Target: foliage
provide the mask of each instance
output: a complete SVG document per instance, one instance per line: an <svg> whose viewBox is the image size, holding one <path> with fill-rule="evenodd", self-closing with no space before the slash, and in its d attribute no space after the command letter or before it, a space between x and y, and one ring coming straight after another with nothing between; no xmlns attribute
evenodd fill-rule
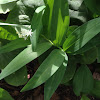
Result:
<svg viewBox="0 0 100 100"><path fill-rule="evenodd" d="M0 80L4 79L8 84L15 86L26 85L22 88L21 92L30 90L35 88L44 83L45 83L44 88L44 100L49 100L59 85L60 84L69 85L73 87L73 91L77 96L81 96L81 100L90 100L86 95L92 95L100 98L100 93L99 89L100 82L93 79L92 73L89 68L87 64L92 64L97 59L98 63L100 63L100 33L100 17L96 18L93 16L99 16L99 8L100 2L97 0L59 0L58 1L54 0L0 0L0 13L6 14L5 13L9 12L7 19L0 21L0 67L1 71L0 76ZM31 79L27 83L27 73L26 64L37 58L40 59L41 64ZM0 88L0 92L1 92L8 97L11 98L9 94L4 90ZM2 100L5 100L5 95L3 98L1 94ZM12 3L14 5L11 7ZM14 99L9 99L12 100Z"/></svg>

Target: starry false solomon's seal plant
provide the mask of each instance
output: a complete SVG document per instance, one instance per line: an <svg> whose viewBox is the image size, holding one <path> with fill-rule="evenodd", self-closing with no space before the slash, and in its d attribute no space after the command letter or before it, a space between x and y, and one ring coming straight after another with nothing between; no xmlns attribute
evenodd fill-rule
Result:
<svg viewBox="0 0 100 100"><path fill-rule="evenodd" d="M86 15L90 16L87 12L88 8L92 10L91 8L94 4L88 5L86 0L57 0L59 1L53 0L0 0L0 13L6 14L5 13L9 12L8 16L6 20L1 20L0 23L0 67L1 71L0 76L0 80L4 79L8 84L15 86L26 85L22 88L21 92L27 91L35 88L44 83L44 100L49 100L59 85L59 84L63 84L72 86L74 92L77 96L81 96L81 100L85 99L88 100L90 99L85 95L92 95L100 98L100 81L94 80L91 72L87 64L93 63L97 59L99 64L100 60L100 48L99 50L100 41L99 36L100 38L100 18L92 18L90 21ZM27 83L27 71L26 64L37 58L38 58L40 62L40 66L39 67L31 79ZM7 91L0 89L1 94L0 98L6 98L2 96L5 94L12 100L14 99L9 95ZM72 24L74 19L74 22L79 22L76 25ZM99 14L96 11L95 14ZM94 9L93 12L94 14Z"/></svg>

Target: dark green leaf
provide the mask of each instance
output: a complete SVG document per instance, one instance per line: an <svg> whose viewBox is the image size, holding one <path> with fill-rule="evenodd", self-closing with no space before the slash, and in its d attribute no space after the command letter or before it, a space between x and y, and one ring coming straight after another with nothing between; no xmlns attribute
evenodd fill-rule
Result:
<svg viewBox="0 0 100 100"><path fill-rule="evenodd" d="M25 47L30 44L30 41L28 40L21 39L18 39L14 40L9 43L5 45L0 47L0 54L3 53L9 52L17 49Z"/></svg>
<svg viewBox="0 0 100 100"><path fill-rule="evenodd" d="M14 100L7 91L1 88L0 89L0 100Z"/></svg>
<svg viewBox="0 0 100 100"><path fill-rule="evenodd" d="M100 34L97 35L86 44L80 49L78 51L71 53L75 55L77 54L81 54L95 47L95 46L100 44Z"/></svg>
<svg viewBox="0 0 100 100"><path fill-rule="evenodd" d="M71 34L69 36L64 43L63 46L64 52L65 50L69 53L74 51L74 52L79 50L81 48L87 43L95 36L100 32L100 27L99 29L100 25L100 18L96 18L94 19L89 21L78 28Z"/></svg>
<svg viewBox="0 0 100 100"><path fill-rule="evenodd" d="M100 63L100 45L98 45L97 48L97 62ZM99 38L99 40L100 40L100 39Z"/></svg>
<svg viewBox="0 0 100 100"><path fill-rule="evenodd" d="M77 67L76 66L77 63L76 62L75 58L73 56L69 56L68 65L65 72L64 76L61 83L64 84L65 84L70 81L73 77L75 73Z"/></svg>
<svg viewBox="0 0 100 100"><path fill-rule="evenodd" d="M69 56L65 55L65 59L63 63L60 67L55 73L55 74L46 81L44 89L44 100L50 100L50 99L52 95L55 91L59 85L63 77L67 66L68 61L68 57Z"/></svg>
<svg viewBox="0 0 100 100"><path fill-rule="evenodd" d="M28 80L27 75L27 71L26 66L22 68L14 73L10 75L3 79L7 82L7 83L13 86L17 86L24 85Z"/></svg>
<svg viewBox="0 0 100 100"><path fill-rule="evenodd" d="M73 87L74 93L78 96L80 96L81 93L86 93L86 94L90 93L93 88L94 83L93 79L92 74L89 69L86 65L82 65L76 72L76 73L73 80Z"/></svg>
<svg viewBox="0 0 100 100"><path fill-rule="evenodd" d="M94 80L94 86L91 92L91 95L96 96L94 97L100 98L100 81L98 80Z"/></svg>
<svg viewBox="0 0 100 100"><path fill-rule="evenodd" d="M10 62L2 71L0 75L0 80L6 77L16 71L21 68L25 65L39 56L49 49L52 45L48 42L46 42L44 43L38 44L38 46L35 53L34 51L33 53L32 48L31 44L30 46L29 46L24 50Z"/></svg>
<svg viewBox="0 0 100 100"><path fill-rule="evenodd" d="M84 0L84 1L86 5L93 13L98 14L100 15L100 0Z"/></svg>
<svg viewBox="0 0 100 100"><path fill-rule="evenodd" d="M59 68L63 62L65 57L65 53L62 51L58 49L54 49L56 50L53 50L50 54L44 61L40 66L34 75L26 85L21 91L25 91L35 88L43 83L49 79Z"/></svg>

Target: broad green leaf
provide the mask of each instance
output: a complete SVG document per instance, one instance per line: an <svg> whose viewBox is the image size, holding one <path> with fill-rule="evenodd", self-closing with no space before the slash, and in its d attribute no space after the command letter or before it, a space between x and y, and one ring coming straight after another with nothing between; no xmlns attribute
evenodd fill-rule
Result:
<svg viewBox="0 0 100 100"><path fill-rule="evenodd" d="M5 90L1 88L0 89L0 100L14 100L9 93Z"/></svg>
<svg viewBox="0 0 100 100"><path fill-rule="evenodd" d="M14 40L18 38L19 37L15 34L9 32L5 29L2 27L0 27L0 38L10 40Z"/></svg>
<svg viewBox="0 0 100 100"><path fill-rule="evenodd" d="M54 42L55 45L60 46L63 42L65 39L66 34L69 24L69 11L68 4L68 0L57 0L59 1L53 0L47 0L47 4L44 14L43 18L44 32L43 34L49 39Z"/></svg>
<svg viewBox="0 0 100 100"><path fill-rule="evenodd" d="M60 67L55 73L55 74L48 79L45 84L44 91L44 100L50 100L50 99L52 95L55 91L59 85L63 77L67 66L68 61L68 57L69 56L65 55L65 59L61 66Z"/></svg>
<svg viewBox="0 0 100 100"><path fill-rule="evenodd" d="M70 81L73 77L75 73L77 66L76 60L73 56L69 56L68 65L67 67L63 78L61 84L65 84Z"/></svg>
<svg viewBox="0 0 100 100"><path fill-rule="evenodd" d="M86 65L82 65L79 69L78 67L78 70L77 70L73 80L73 87L74 93L78 96L80 96L81 93L86 93L86 94L90 93L93 88L94 83L92 74L89 69Z"/></svg>
<svg viewBox="0 0 100 100"><path fill-rule="evenodd" d="M81 48L77 51L72 53L72 54L76 55L77 54L81 54L91 49L100 44L100 34L97 35L86 44Z"/></svg>
<svg viewBox="0 0 100 100"><path fill-rule="evenodd" d="M12 9L14 10L11 10L8 16L6 21L7 23L18 24L29 25L31 21L34 11L34 9L32 8L27 7L23 4L21 0L19 0L16 4L14 8Z"/></svg>
<svg viewBox="0 0 100 100"><path fill-rule="evenodd" d="M23 4L28 7L32 8L42 6L44 5L44 1L42 0L22 0Z"/></svg>
<svg viewBox="0 0 100 100"><path fill-rule="evenodd" d="M32 34L30 38L31 40L33 50L35 51L37 44L39 35L42 29L42 21L43 9L46 7L44 6L40 6L42 7L38 7L36 10L32 19L31 26L32 30Z"/></svg>
<svg viewBox="0 0 100 100"><path fill-rule="evenodd" d="M26 66L22 68L10 75L3 79L7 82L7 83L13 86L17 86L24 85L28 80L27 75L27 71Z"/></svg>
<svg viewBox="0 0 100 100"><path fill-rule="evenodd" d="M81 100L90 100L86 95L82 95Z"/></svg>
<svg viewBox="0 0 100 100"><path fill-rule="evenodd" d="M100 27L99 29L100 25L100 18L96 18L92 20L91 20L79 27L71 34L69 36L64 43L63 46L64 51L67 51L69 53L74 51L74 52L79 50L81 48L87 43L95 36L100 32Z"/></svg>
<svg viewBox="0 0 100 100"><path fill-rule="evenodd" d="M18 39L14 40L9 43L5 45L0 47L0 54L3 53L9 52L17 49L25 47L30 44L30 41L28 40L21 39Z"/></svg>
<svg viewBox="0 0 100 100"><path fill-rule="evenodd" d="M84 0L84 1L86 5L92 12L100 15L100 0Z"/></svg>
<svg viewBox="0 0 100 100"><path fill-rule="evenodd" d="M11 3L1 4L0 5L0 13L6 14L8 12L13 9L16 4L16 2L9 2ZM0 0L1 1L3 0Z"/></svg>
<svg viewBox="0 0 100 100"><path fill-rule="evenodd" d="M25 91L35 88L43 83L49 79L59 68L63 62L65 57L65 53L62 51L58 49L54 49L56 50L53 50L50 54L44 61L40 66L34 75L25 86L21 91L21 92L24 91Z"/></svg>
<svg viewBox="0 0 100 100"><path fill-rule="evenodd" d="M91 92L91 96L92 95L95 97L100 98L100 80L94 80L94 86Z"/></svg>
<svg viewBox="0 0 100 100"><path fill-rule="evenodd" d="M4 4L16 1L19 1L17 0L0 0L0 4Z"/></svg>
<svg viewBox="0 0 100 100"><path fill-rule="evenodd" d="M39 56L49 49L52 45L48 42L46 42L44 43L38 44L36 51L37 52L33 52L32 50L32 46L30 45L25 49L11 61L2 71L0 75L0 80L6 77L16 71L21 68L25 65Z"/></svg>

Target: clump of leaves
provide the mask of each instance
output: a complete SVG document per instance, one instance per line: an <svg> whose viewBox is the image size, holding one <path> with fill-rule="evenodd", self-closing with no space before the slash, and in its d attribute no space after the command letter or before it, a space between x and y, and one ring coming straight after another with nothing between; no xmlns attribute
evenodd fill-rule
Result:
<svg viewBox="0 0 100 100"><path fill-rule="evenodd" d="M5 22L0 21L0 68L2 71L0 74L0 80L3 79L9 84L16 86L27 84L22 88L21 92L30 90L35 88L44 83L45 83L44 88L44 100L49 100L59 85L60 84L70 84L73 88L73 90L77 96L82 96L81 100L88 100L90 99L85 95L89 94L95 96L100 97L99 88L99 83L94 80L91 72L87 65L93 63L97 58L100 63L100 52L99 48L100 42L99 36L100 28L100 18L97 18L89 20L88 16L94 13L94 9L92 11L93 3L89 3L85 0L78 0L74 1L70 0L43 0L45 1L39 0L0 0L0 13L6 13L10 11L8 16ZM41 64L32 78L27 82L27 77L27 70L25 65L33 60L37 58L37 56L40 60ZM77 24L70 25L70 19L73 24L73 20L77 21L83 25L78 26ZM88 7L92 12L91 12L89 13ZM50 49L50 52L46 51ZM98 14L97 10L95 13ZM13 6L9 6L13 4Z"/></svg>

